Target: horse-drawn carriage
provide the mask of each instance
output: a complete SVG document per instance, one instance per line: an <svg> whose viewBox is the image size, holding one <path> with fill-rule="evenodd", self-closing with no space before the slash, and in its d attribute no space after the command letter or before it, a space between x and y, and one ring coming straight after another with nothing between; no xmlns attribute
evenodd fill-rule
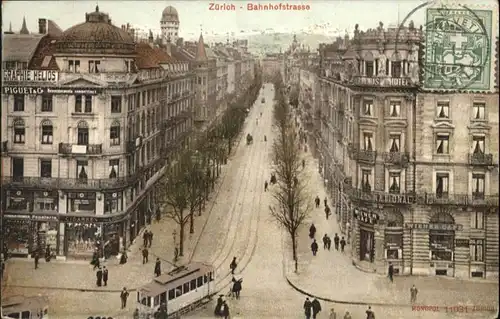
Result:
<svg viewBox="0 0 500 319"><path fill-rule="evenodd" d="M253 140L253 139L252 135L248 134L247 135L246 139L247 141L247 145L248 145L252 144Z"/></svg>

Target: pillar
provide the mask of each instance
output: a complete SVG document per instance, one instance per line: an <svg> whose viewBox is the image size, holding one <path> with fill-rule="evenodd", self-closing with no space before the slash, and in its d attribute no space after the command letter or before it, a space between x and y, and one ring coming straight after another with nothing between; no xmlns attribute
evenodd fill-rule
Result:
<svg viewBox="0 0 500 319"><path fill-rule="evenodd" d="M377 269L377 273L385 274L387 271L387 267L385 257L385 225L381 224L382 225L375 225L374 229L375 229L374 237L375 243L375 256L374 260L376 269Z"/></svg>
<svg viewBox="0 0 500 319"><path fill-rule="evenodd" d="M68 245L66 241L65 232L65 223L60 221L59 226L59 235L58 233L59 239L58 237L59 245L56 254L56 260L65 260L67 255L67 247ZM58 207L58 213L61 215L67 214L67 195L63 193L65 192L59 191L58 194L59 198Z"/></svg>

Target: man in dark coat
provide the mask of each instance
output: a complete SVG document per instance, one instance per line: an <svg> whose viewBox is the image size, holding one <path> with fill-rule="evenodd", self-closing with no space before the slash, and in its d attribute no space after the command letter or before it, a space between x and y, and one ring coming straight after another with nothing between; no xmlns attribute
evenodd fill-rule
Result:
<svg viewBox="0 0 500 319"><path fill-rule="evenodd" d="M309 236L312 240L315 236L316 230L316 228L313 223L310 227L309 232Z"/></svg>
<svg viewBox="0 0 500 319"><path fill-rule="evenodd" d="M328 237L326 233L323 237L323 242L325 251L327 248L328 250Z"/></svg>
<svg viewBox="0 0 500 319"><path fill-rule="evenodd" d="M341 252L345 252L344 251L345 248L346 242L343 236L342 237L340 241Z"/></svg>
<svg viewBox="0 0 500 319"><path fill-rule="evenodd" d="M338 251L339 249L339 245L340 239L337 233L335 233L334 240L335 249Z"/></svg>
<svg viewBox="0 0 500 319"><path fill-rule="evenodd" d="M161 275L161 262L159 258L157 258L155 263L154 272L155 276L157 277Z"/></svg>
<svg viewBox="0 0 500 319"><path fill-rule="evenodd" d="M391 282L393 282L394 268L392 263L390 261L388 269L388 275Z"/></svg>
<svg viewBox="0 0 500 319"><path fill-rule="evenodd" d="M142 251L143 263L144 264L148 262L148 257L149 253L147 248L145 246Z"/></svg>
<svg viewBox="0 0 500 319"><path fill-rule="evenodd" d="M268 184L267 179L264 184L264 188L265 192L267 192L268 186Z"/></svg>
<svg viewBox="0 0 500 319"><path fill-rule="evenodd" d="M226 302L224 300L223 305L221 310L222 312L222 316L226 319L228 319L230 314L229 309L229 308Z"/></svg>
<svg viewBox="0 0 500 319"><path fill-rule="evenodd" d="M310 319L311 317L311 309L312 305L310 300L308 299L310 298L306 298L306 299L303 306L306 319Z"/></svg>
<svg viewBox="0 0 500 319"><path fill-rule="evenodd" d="M38 269L39 259L39 255L38 251L35 251L34 253L34 257L35 269Z"/></svg>
<svg viewBox="0 0 500 319"><path fill-rule="evenodd" d="M153 235L152 231L149 231L148 234L148 239L149 247L151 248L152 245Z"/></svg>
<svg viewBox="0 0 500 319"><path fill-rule="evenodd" d="M143 234L143 246L146 247L148 246L148 234L149 236L147 229Z"/></svg>
<svg viewBox="0 0 500 319"><path fill-rule="evenodd" d="M332 241L330 237L328 235L327 240L327 248L330 252L331 246Z"/></svg>
<svg viewBox="0 0 500 319"><path fill-rule="evenodd" d="M324 206L326 207L328 205L327 202L328 204L327 199L325 196L324 201Z"/></svg>
<svg viewBox="0 0 500 319"><path fill-rule="evenodd" d="M319 302L316 298L314 298L311 304L313 312L313 319L316 319L317 314L321 311L321 306Z"/></svg>
<svg viewBox="0 0 500 319"><path fill-rule="evenodd" d="M316 208L319 208L320 204L320 199L317 195L315 199L315 204Z"/></svg>
<svg viewBox="0 0 500 319"><path fill-rule="evenodd" d="M233 259L231 263L230 264L231 274L234 274L235 270L237 266L236 257L233 257Z"/></svg>
<svg viewBox="0 0 500 319"><path fill-rule="evenodd" d="M104 266L103 265L102 279L105 287L106 285L107 287L108 275L108 269Z"/></svg>
<svg viewBox="0 0 500 319"><path fill-rule="evenodd" d="M103 273L101 268L99 267L96 273L96 285L99 287L103 286L102 285L102 281Z"/></svg>
<svg viewBox="0 0 500 319"><path fill-rule="evenodd" d="M366 319L375 319L375 315L373 311L372 312L371 307L370 305L366 311Z"/></svg>
<svg viewBox="0 0 500 319"><path fill-rule="evenodd" d="M120 295L121 303L121 309L127 308L126 307L127 299L129 295L129 293L126 288L127 287L124 287Z"/></svg>
<svg viewBox="0 0 500 319"><path fill-rule="evenodd" d="M214 311L214 315L216 316L220 316L221 314L221 309L224 302L223 298L223 295L219 295L218 300L217 298L217 303Z"/></svg>
<svg viewBox="0 0 500 319"><path fill-rule="evenodd" d="M331 210L329 206L326 206L324 210L325 212L326 219L328 220L331 213Z"/></svg>
<svg viewBox="0 0 500 319"><path fill-rule="evenodd" d="M311 245L311 249L314 257L315 255L316 257L316 254L318 250L318 245L315 239L314 239L312 244Z"/></svg>

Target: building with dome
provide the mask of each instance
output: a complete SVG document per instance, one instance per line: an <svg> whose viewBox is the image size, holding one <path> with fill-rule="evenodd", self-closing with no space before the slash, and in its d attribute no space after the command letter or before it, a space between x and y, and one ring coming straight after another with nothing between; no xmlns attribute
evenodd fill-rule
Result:
<svg viewBox="0 0 500 319"><path fill-rule="evenodd" d="M192 127L193 77L189 63L147 42L136 43L132 31L127 26L117 27L112 24L110 16L97 9L85 15L85 21L62 32L49 20L39 19L39 34L4 34L4 51L2 97L2 195L5 240L12 255L27 256L36 249L45 249L48 245L58 257L88 257L97 248L102 248L106 256L117 254L129 246L142 227L151 222L156 206L153 186L170 164L175 162L178 151L188 145Z"/></svg>
<svg viewBox="0 0 500 319"><path fill-rule="evenodd" d="M161 38L164 43L166 43L168 37L172 43L176 44L179 37L179 26L180 22L178 13L175 8L171 6L167 6L162 12L162 16L160 21L161 31Z"/></svg>

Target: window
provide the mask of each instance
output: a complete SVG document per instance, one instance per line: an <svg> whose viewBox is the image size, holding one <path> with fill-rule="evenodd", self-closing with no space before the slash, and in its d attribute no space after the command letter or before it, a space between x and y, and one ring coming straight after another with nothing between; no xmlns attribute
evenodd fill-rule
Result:
<svg viewBox="0 0 500 319"><path fill-rule="evenodd" d="M483 262L484 260L484 240L482 239L471 239L470 242L470 255L471 261L479 262Z"/></svg>
<svg viewBox="0 0 500 319"><path fill-rule="evenodd" d="M362 114L365 116L373 116L373 101L364 101L363 104Z"/></svg>
<svg viewBox="0 0 500 319"><path fill-rule="evenodd" d="M366 68L366 75L367 77L371 77L374 76L374 62L372 61L367 61L365 62Z"/></svg>
<svg viewBox="0 0 500 319"><path fill-rule="evenodd" d="M52 112L53 110L53 96L49 94L45 94L43 95L42 96L42 107L41 111L44 112Z"/></svg>
<svg viewBox="0 0 500 319"><path fill-rule="evenodd" d="M88 126L87 122L83 121L80 121L77 126L77 144L80 145L88 145L89 143L89 133Z"/></svg>
<svg viewBox="0 0 500 319"><path fill-rule="evenodd" d="M391 73L393 78L399 78L401 77L402 65L401 61L392 61L391 64Z"/></svg>
<svg viewBox="0 0 500 319"><path fill-rule="evenodd" d="M85 97L85 107L84 112L87 113L92 113L92 96L88 95L86 96Z"/></svg>
<svg viewBox="0 0 500 319"><path fill-rule="evenodd" d="M86 181L88 178L87 172L88 168L88 162L86 161L77 161L77 169L76 171L77 175L77 179L81 181Z"/></svg>
<svg viewBox="0 0 500 319"><path fill-rule="evenodd" d="M52 170L52 161L49 159L46 160L44 159L40 161L40 176L44 178L51 178Z"/></svg>
<svg viewBox="0 0 500 319"><path fill-rule="evenodd" d="M127 60L123 61L125 62L125 66L126 72L131 72L131 62Z"/></svg>
<svg viewBox="0 0 500 319"><path fill-rule="evenodd" d="M447 102L438 102L436 108L436 115L438 119L448 119L449 117L449 103Z"/></svg>
<svg viewBox="0 0 500 319"><path fill-rule="evenodd" d="M485 119L485 103L473 103L473 119L478 120L480 120Z"/></svg>
<svg viewBox="0 0 500 319"><path fill-rule="evenodd" d="M74 73L79 73L80 71L80 61L78 60L68 60L68 68L69 72Z"/></svg>
<svg viewBox="0 0 500 319"><path fill-rule="evenodd" d="M197 288L197 284L196 279L194 279L190 281L190 290L196 290Z"/></svg>
<svg viewBox="0 0 500 319"><path fill-rule="evenodd" d="M176 290L176 297L178 297L182 295L182 286L178 286L175 290Z"/></svg>
<svg viewBox="0 0 500 319"><path fill-rule="evenodd" d="M109 178L112 179L117 178L119 174L119 159L111 159L113 160L109 160Z"/></svg>
<svg viewBox="0 0 500 319"><path fill-rule="evenodd" d="M122 100L120 96L112 96L111 99L111 113L121 113L121 105Z"/></svg>
<svg viewBox="0 0 500 319"><path fill-rule="evenodd" d="M17 119L19 120L15 120L13 124L14 128L14 143L19 144L24 144L25 142L25 124L23 120L21 119Z"/></svg>
<svg viewBox="0 0 500 319"><path fill-rule="evenodd" d="M394 194L399 194L400 192L401 174L398 172L390 172L389 175L389 193Z"/></svg>
<svg viewBox="0 0 500 319"><path fill-rule="evenodd" d="M371 170L362 170L362 190L365 192L371 192L371 181L370 183L371 175Z"/></svg>
<svg viewBox="0 0 500 319"><path fill-rule="evenodd" d="M44 120L41 124L42 135L42 139L41 143L44 144L52 144L53 142L53 127L52 123L48 120Z"/></svg>
<svg viewBox="0 0 500 319"><path fill-rule="evenodd" d="M120 145L120 125L118 122L114 122L111 124L110 131L110 138L111 144L112 146L116 145Z"/></svg>
<svg viewBox="0 0 500 319"><path fill-rule="evenodd" d="M449 134L445 133L441 133L436 135L436 153L439 154L449 154Z"/></svg>
<svg viewBox="0 0 500 319"><path fill-rule="evenodd" d="M393 134L395 135L390 135L390 139L389 143L390 143L389 147L389 151L392 152L396 152L394 153L400 152L400 143L401 137L402 136L398 135Z"/></svg>
<svg viewBox="0 0 500 319"><path fill-rule="evenodd" d="M82 106L83 96L81 95L76 95L75 98L75 113L82 113Z"/></svg>
<svg viewBox="0 0 500 319"><path fill-rule="evenodd" d="M471 217L471 228L474 229L484 229L484 212L480 211L473 211Z"/></svg>
<svg viewBox="0 0 500 319"><path fill-rule="evenodd" d="M14 97L14 112L24 112L25 105L24 96L25 95L19 94L15 94Z"/></svg>
<svg viewBox="0 0 500 319"><path fill-rule="evenodd" d="M91 60L88 62L89 68L89 73L99 73L100 63L100 61L96 60Z"/></svg>
<svg viewBox="0 0 500 319"><path fill-rule="evenodd" d="M484 199L485 179L485 175L483 174L473 174L472 177L472 193L473 199Z"/></svg>
<svg viewBox="0 0 500 319"><path fill-rule="evenodd" d="M168 292L168 300L173 300L175 297L175 291L174 289L170 289Z"/></svg>
<svg viewBox="0 0 500 319"><path fill-rule="evenodd" d="M399 117L400 115L401 107L401 103L399 102L391 102L390 105L390 109L389 111L390 117Z"/></svg>
<svg viewBox="0 0 500 319"><path fill-rule="evenodd" d="M436 194L438 198L445 198L448 196L449 190L449 174L447 173L437 173L436 176Z"/></svg>
<svg viewBox="0 0 500 319"><path fill-rule="evenodd" d="M483 136L473 136L473 154L484 154L485 152L485 137Z"/></svg>
<svg viewBox="0 0 500 319"><path fill-rule="evenodd" d="M185 294L189 292L190 290L190 283L188 282L186 283L184 283L183 286L183 294Z"/></svg>
<svg viewBox="0 0 500 319"><path fill-rule="evenodd" d="M373 134L368 132L363 132L363 150L368 151L373 151Z"/></svg>
<svg viewBox="0 0 500 319"><path fill-rule="evenodd" d="M203 277L201 276L197 278L197 287L199 287L203 286Z"/></svg>

